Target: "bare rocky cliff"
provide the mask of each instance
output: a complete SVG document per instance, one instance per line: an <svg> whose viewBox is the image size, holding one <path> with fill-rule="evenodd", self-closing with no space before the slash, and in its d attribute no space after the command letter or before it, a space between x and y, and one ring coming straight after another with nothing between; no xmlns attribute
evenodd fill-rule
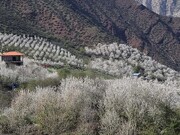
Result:
<svg viewBox="0 0 180 135"><path fill-rule="evenodd" d="M180 0L135 0L139 2L148 8L156 13L161 15L168 16L180 17Z"/></svg>

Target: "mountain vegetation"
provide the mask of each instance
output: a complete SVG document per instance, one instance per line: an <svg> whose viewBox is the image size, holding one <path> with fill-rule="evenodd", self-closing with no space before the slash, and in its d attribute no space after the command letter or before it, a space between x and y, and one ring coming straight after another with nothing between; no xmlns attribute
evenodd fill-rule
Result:
<svg viewBox="0 0 180 135"><path fill-rule="evenodd" d="M12 64L6 64L6 61L0 61L0 134L3 135L180 135L180 61L180 18L167 17L156 14L134 0L110 0L108 1L100 0L14 0L0 0L0 52L15 51L24 53L23 65L19 66Z"/></svg>
<svg viewBox="0 0 180 135"><path fill-rule="evenodd" d="M120 44L115 43L111 44L99 44L92 48L90 48L86 47L85 49L87 54L91 56L97 56L94 58L91 59L93 60L89 63L89 67L96 69L105 73L120 77L127 76L132 76L134 72L135 73L141 73L141 76L145 79L149 80L156 79L163 81L164 80L178 80L179 76L179 73L163 65L152 59L152 58L145 55L136 49L135 49L124 44Z"/></svg>
<svg viewBox="0 0 180 135"><path fill-rule="evenodd" d="M79 49L83 45L89 45L100 43L106 43L119 42L128 44L139 49L157 61L174 69L179 71L180 55L179 57L180 32L179 34L180 27L179 18L163 17L156 14L139 4L134 0L111 0L107 2L103 0L83 0L85 1L77 0L69 1L71 0L40 0L36 1L28 0L2 0L0 3L0 9L4 12L0 12L1 19L0 24L2 31L22 35L22 34L37 35L41 37L45 37L52 41L60 42L64 45L66 45L70 48Z"/></svg>
<svg viewBox="0 0 180 135"><path fill-rule="evenodd" d="M0 68L1 84L7 84L18 83L22 83L27 82L33 80L39 80L49 78L56 78L58 73L52 70L51 71L51 72L39 65L38 65L32 60L25 58L24 61L24 65L19 67L20 66L13 66L7 67L6 63L4 62L0 62Z"/></svg>
<svg viewBox="0 0 180 135"><path fill-rule="evenodd" d="M102 80L96 79L94 80L86 78L82 79L71 78L73 77L62 80L60 85L56 87L37 88L33 91L22 90L13 101L10 108L5 109L2 113L0 119L1 128L3 133L12 134L24 134L31 135L29 134L45 135L43 134L52 135L63 135L67 134L71 135L78 134L93 135L97 134L108 135L106 134L115 135L132 135L136 134L141 135L148 135L152 134L157 135L161 134L164 135L179 135L180 119L180 114L179 110L180 104L180 98L178 94L180 87L172 82L161 84L157 82L148 82L137 79L132 79L128 78L113 80Z"/></svg>
<svg viewBox="0 0 180 135"><path fill-rule="evenodd" d="M68 51L66 49L62 48L58 45L53 44L45 39L39 37L33 36L28 36L24 35L20 36L11 34L4 34L0 33L0 37L1 49L2 52L6 51L10 51L14 50L23 52L25 55L36 60L37 60L38 63L46 65L57 66L63 66L67 64L73 65L76 66L84 66L81 64L83 64L82 60L78 59Z"/></svg>
<svg viewBox="0 0 180 135"><path fill-rule="evenodd" d="M20 36L12 34L4 34L0 33L0 37L1 47L2 52L7 51L15 50L23 52L29 58L33 59L32 63L36 63L46 67L61 68L71 66L75 68L100 70L98 71L106 74L118 77L128 76L132 76L135 68L139 67L140 69L135 72L141 72L141 75L147 79L158 79L163 81L168 79L169 80L176 80L180 77L179 73L161 64L154 60L150 57L145 55L136 49L124 44L113 43L111 44L105 44L91 45L91 47L85 47L81 49L81 53L84 58L78 58L76 53L74 54L56 44L50 42L45 39L35 36L33 37L24 35ZM26 66L24 70L28 70ZM10 71L9 75L14 71ZM1 70L6 70L6 65L5 68ZM1 73L6 73L5 71ZM20 74L17 72L18 76ZM16 79L16 77L13 78ZM41 73L44 74L46 73Z"/></svg>
<svg viewBox="0 0 180 135"><path fill-rule="evenodd" d="M29 135L35 134L39 135L80 134L111 134L134 135L134 134L145 135L153 134L157 135L161 134L166 135L170 134L174 135L178 135L180 130L179 127L180 114L179 110L180 106L179 83L179 73L153 60L136 49L126 45L114 43L108 44L100 44L84 48L84 56L88 59L82 59L83 64L79 65L74 65L64 61L67 65L58 65L54 66L54 62L44 64L42 61L46 55L42 56L40 61L24 58L24 65L19 67L15 66L9 67L3 62L0 63L0 96L5 97L0 99L2 103L0 111L0 133L4 135L26 134ZM33 38L24 36L10 35L5 35L3 39L10 39L6 37L19 37L18 40L2 40L4 45L5 41L9 45L6 49L15 47L19 47L23 50L25 46L30 47L35 50L41 52L46 48L46 44L50 47L49 51L58 46L38 37ZM138 79L132 77L132 73L141 72L142 76ZM39 40L46 43L43 45L40 43L32 43ZM28 42L21 42L20 38L27 41ZM31 52L29 56L32 57ZM45 66L47 64L50 66Z"/></svg>

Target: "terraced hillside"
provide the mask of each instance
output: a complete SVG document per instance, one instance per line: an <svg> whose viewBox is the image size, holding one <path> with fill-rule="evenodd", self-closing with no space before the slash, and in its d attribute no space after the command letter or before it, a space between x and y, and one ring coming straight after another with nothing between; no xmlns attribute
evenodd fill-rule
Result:
<svg viewBox="0 0 180 135"><path fill-rule="evenodd" d="M21 36L10 34L4 34L0 33L0 39L1 47L2 51L8 51L15 50L23 52L25 55L38 61L38 63L49 65L52 65L63 66L66 64L75 65L73 66L78 66L82 67L83 65L83 61L77 58L68 51L67 50L49 42L45 39L37 37L32 37L24 36L26 35Z"/></svg>

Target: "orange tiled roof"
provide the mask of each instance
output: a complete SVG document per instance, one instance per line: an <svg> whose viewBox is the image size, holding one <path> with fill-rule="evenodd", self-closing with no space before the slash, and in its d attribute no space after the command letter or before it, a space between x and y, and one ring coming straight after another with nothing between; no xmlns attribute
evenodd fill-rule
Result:
<svg viewBox="0 0 180 135"><path fill-rule="evenodd" d="M21 56L25 55L19 52L13 51L9 52L6 52L0 55L3 56Z"/></svg>

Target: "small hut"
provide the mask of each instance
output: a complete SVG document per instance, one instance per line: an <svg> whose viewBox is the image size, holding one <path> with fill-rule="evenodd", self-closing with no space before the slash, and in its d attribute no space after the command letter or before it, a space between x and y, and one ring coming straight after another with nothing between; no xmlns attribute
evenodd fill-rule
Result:
<svg viewBox="0 0 180 135"><path fill-rule="evenodd" d="M25 55L19 52L13 51L11 52L6 52L1 54L1 60L5 62L5 63L9 65L9 64L22 65L23 65L23 56Z"/></svg>

